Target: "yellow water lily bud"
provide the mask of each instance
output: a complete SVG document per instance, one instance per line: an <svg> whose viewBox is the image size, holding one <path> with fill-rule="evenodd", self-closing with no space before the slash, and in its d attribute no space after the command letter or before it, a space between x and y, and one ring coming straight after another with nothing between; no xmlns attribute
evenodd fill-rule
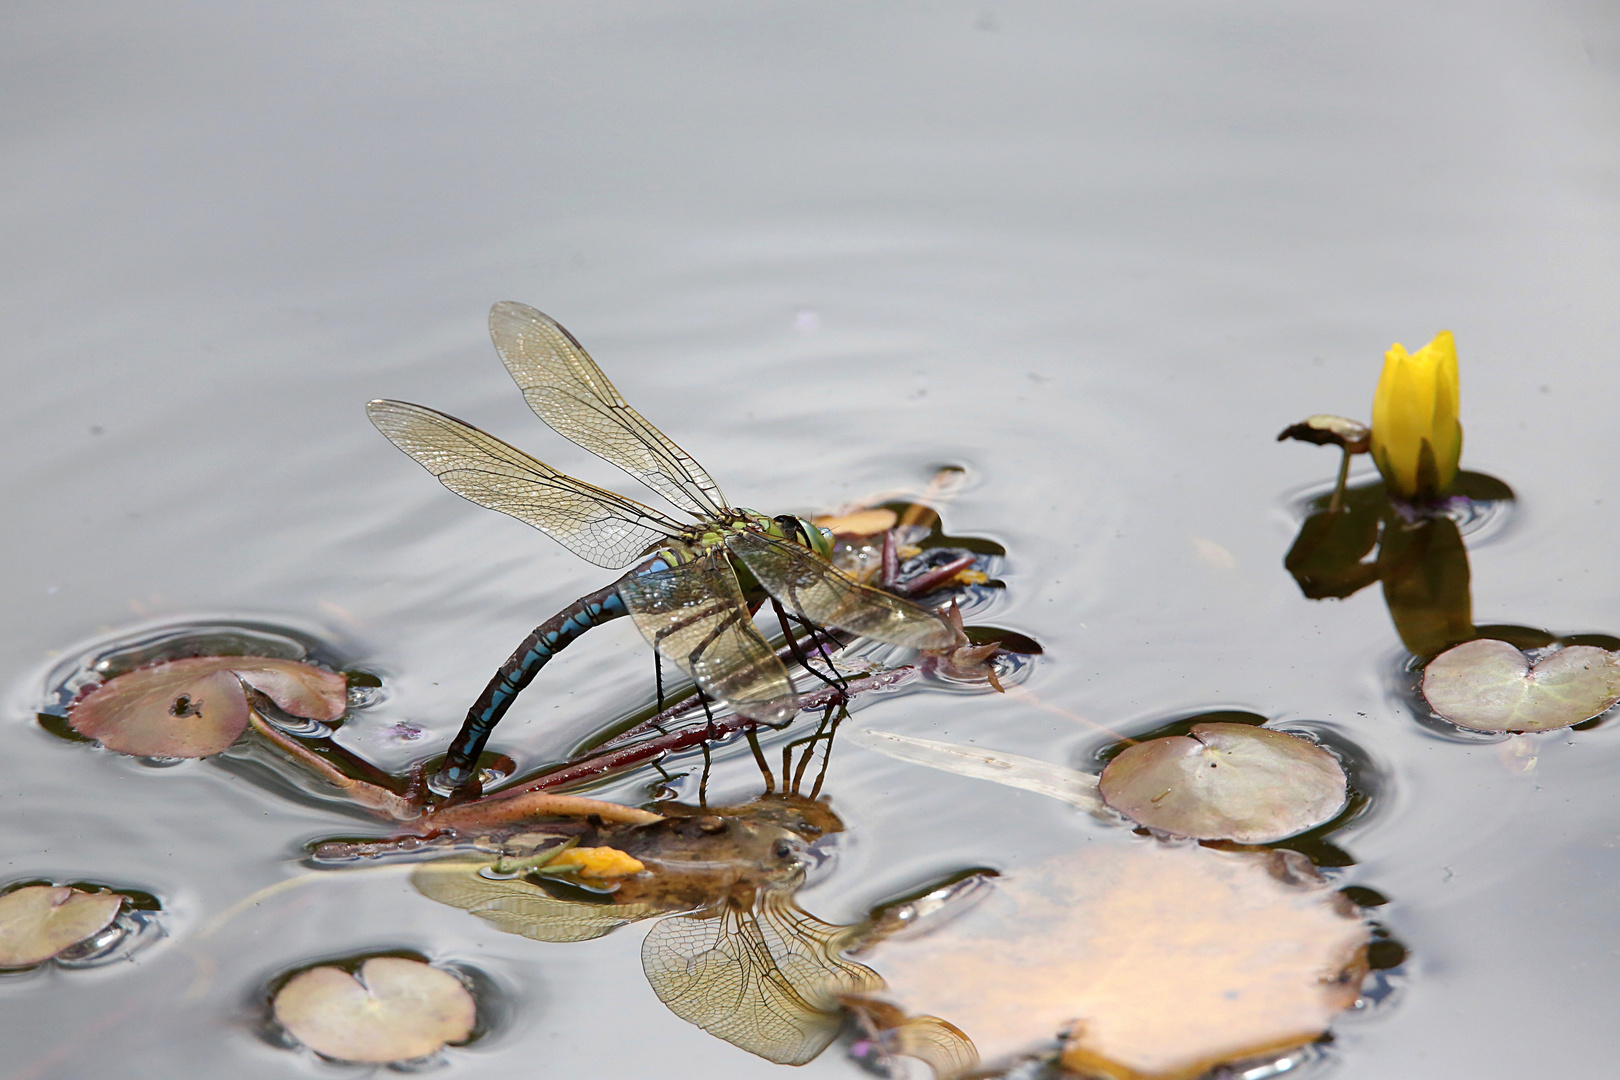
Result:
<svg viewBox="0 0 1620 1080"><path fill-rule="evenodd" d="M1410 355L1399 342L1390 349L1376 390L1372 413L1371 452L1391 494L1404 499L1431 498L1446 490L1456 476L1462 445L1462 430L1458 420L1458 373L1454 340L1450 331L1442 331L1426 346Z"/></svg>

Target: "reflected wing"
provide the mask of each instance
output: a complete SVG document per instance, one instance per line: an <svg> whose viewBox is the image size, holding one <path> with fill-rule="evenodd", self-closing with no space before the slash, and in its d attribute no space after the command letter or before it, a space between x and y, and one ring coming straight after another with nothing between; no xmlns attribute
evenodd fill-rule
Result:
<svg viewBox="0 0 1620 1080"><path fill-rule="evenodd" d="M711 699L726 703L742 715L772 725L784 724L798 712L798 701L787 669L755 628L731 566L718 552L667 570L629 575L618 584L618 592L636 625L659 653L691 676Z"/></svg>
<svg viewBox="0 0 1620 1080"><path fill-rule="evenodd" d="M417 891L431 900L467 911L487 921L502 931L548 942L584 941L600 937L623 925L663 913L659 908L646 904L619 905L572 902L557 899L538 886L521 878L493 879L481 876L481 871L491 864L484 860L449 859L424 864L413 871L410 880Z"/></svg>
<svg viewBox="0 0 1620 1080"><path fill-rule="evenodd" d="M521 303L503 302L492 306L489 323L496 349L533 410L559 434L626 471L680 507L705 520L726 509L725 498L705 470L671 440L628 405L572 335L544 313Z"/></svg>
<svg viewBox="0 0 1620 1080"><path fill-rule="evenodd" d="M753 910L729 898L718 910L659 921L643 941L643 970L655 994L677 1016L744 1050L779 1064L801 1065L813 1059L835 1038L840 1026L840 995L876 991L883 983L873 970L838 955L837 942L841 928L819 921L796 906L789 889L762 890Z"/></svg>
<svg viewBox="0 0 1620 1080"><path fill-rule="evenodd" d="M817 625L836 628L889 644L920 649L944 649L958 643L957 632L944 618L902 598L863 585L796 545L782 542L751 532L736 532L727 536L727 546L786 609Z"/></svg>
<svg viewBox="0 0 1620 1080"><path fill-rule="evenodd" d="M891 1052L917 1058L931 1067L937 1080L950 1080L973 1071L980 1063L979 1055L970 1038L956 1026L934 1016L922 1016L910 1019L899 1027L884 1032L886 1048Z"/></svg>
<svg viewBox="0 0 1620 1080"><path fill-rule="evenodd" d="M367 412L376 428L458 495L534 526L590 562L612 569L626 566L651 545L680 531L683 527L644 505L562 474L534 458L457 419L425 407L397 401L379 400L368 403Z"/></svg>

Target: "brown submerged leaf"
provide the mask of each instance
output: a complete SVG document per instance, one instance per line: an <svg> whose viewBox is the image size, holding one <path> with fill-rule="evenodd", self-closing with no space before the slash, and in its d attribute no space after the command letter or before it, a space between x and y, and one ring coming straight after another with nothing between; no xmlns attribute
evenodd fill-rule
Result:
<svg viewBox="0 0 1620 1080"><path fill-rule="evenodd" d="M229 748L247 727L250 709L241 683L247 682L292 715L326 721L341 718L346 706L346 685L344 676L296 661L258 657L189 657L131 671L107 681L70 707L68 720L73 729L115 751L137 756L206 757Z"/></svg>
<svg viewBox="0 0 1620 1080"><path fill-rule="evenodd" d="M116 918L125 898L117 893L87 893L63 886L34 885L15 890L0 897L0 968L17 968L31 966L50 959L69 947L98 933Z"/></svg>
<svg viewBox="0 0 1620 1080"><path fill-rule="evenodd" d="M1577 645L1559 649L1531 666L1528 657L1513 645L1494 639L1479 639L1456 646L1436 657L1425 670L1422 687L1424 696L1438 714L1461 727L1488 732L1529 732L1562 729L1602 714L1620 700L1620 656L1595 646Z"/></svg>
<svg viewBox="0 0 1620 1080"><path fill-rule="evenodd" d="M1214 722L1193 725L1190 735L1165 737L1130 746L1116 756L1102 772L1098 786L1105 802L1141 825L1196 839L1223 839L1252 844L1267 843L1293 836L1331 820L1346 805L1347 777L1332 755L1308 740L1279 731L1238 723Z"/></svg>
<svg viewBox="0 0 1620 1080"><path fill-rule="evenodd" d="M1039 1051L1064 1035L1063 1064L1075 1073L1121 1080L1191 1080L1219 1064L1284 1051L1316 1040L1358 995L1368 930L1324 884L1288 884L1276 870L1286 855L1224 852L1137 839L1124 845L1099 843L995 880L991 895L922 937L880 941L859 957L887 981L883 996L911 1016L935 1016L963 1031L989 1065Z"/></svg>
<svg viewBox="0 0 1620 1080"><path fill-rule="evenodd" d="M826 515L813 518L813 523L839 536L871 536L886 532L897 524L899 515L893 510L883 506L839 515Z"/></svg>
<svg viewBox="0 0 1620 1080"><path fill-rule="evenodd" d="M275 1017L295 1038L321 1055L343 1061L382 1063L411 1060L436 1052L446 1044L463 1041L472 1033L477 1008L470 993L455 976L419 961L394 957L374 957L362 963L356 977L336 966L315 967L294 977L276 995L273 1006Z"/></svg>

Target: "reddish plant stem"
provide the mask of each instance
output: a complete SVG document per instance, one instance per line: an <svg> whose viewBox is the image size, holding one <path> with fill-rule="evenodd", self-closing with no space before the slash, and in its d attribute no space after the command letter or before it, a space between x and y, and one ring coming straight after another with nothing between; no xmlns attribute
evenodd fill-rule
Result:
<svg viewBox="0 0 1620 1080"><path fill-rule="evenodd" d="M891 591L901 596L912 596L923 595L946 584L958 574L974 565L976 557L969 554L896 585Z"/></svg>
<svg viewBox="0 0 1620 1080"><path fill-rule="evenodd" d="M703 743L711 737L711 729L707 724L665 734L634 745L616 747L585 756L522 784L495 792L477 801L485 804L533 791L551 790L633 766ZM852 698L861 693L903 685L919 675L921 670L912 664L848 680L847 698ZM835 688L826 688L815 693L803 695L800 700L803 709L824 708L846 694ZM756 721L734 714L714 721L713 734L728 734L756 727Z"/></svg>

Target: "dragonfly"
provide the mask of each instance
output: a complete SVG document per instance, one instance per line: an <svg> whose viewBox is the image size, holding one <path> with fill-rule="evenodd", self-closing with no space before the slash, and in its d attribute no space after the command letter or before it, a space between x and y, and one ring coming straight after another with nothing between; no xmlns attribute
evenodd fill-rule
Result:
<svg viewBox="0 0 1620 1080"><path fill-rule="evenodd" d="M631 568L614 582L573 602L534 629L496 672L469 711L431 785L452 795L475 785L479 756L505 712L551 658L592 627L628 615L656 652L692 679L705 701L717 702L760 724L783 727L799 712L798 696L786 666L753 623L754 613L769 599L786 628L788 613L805 625L920 650L946 649L958 644L959 633L944 615L854 580L832 564L831 535L805 519L732 507L706 470L627 403L571 333L547 315L525 304L503 301L492 306L488 323L496 350L532 410L555 432L634 477L683 513L688 521L570 476L457 418L427 407L395 400L373 400L366 411L379 431L459 496L534 526L586 561L607 569Z"/></svg>

